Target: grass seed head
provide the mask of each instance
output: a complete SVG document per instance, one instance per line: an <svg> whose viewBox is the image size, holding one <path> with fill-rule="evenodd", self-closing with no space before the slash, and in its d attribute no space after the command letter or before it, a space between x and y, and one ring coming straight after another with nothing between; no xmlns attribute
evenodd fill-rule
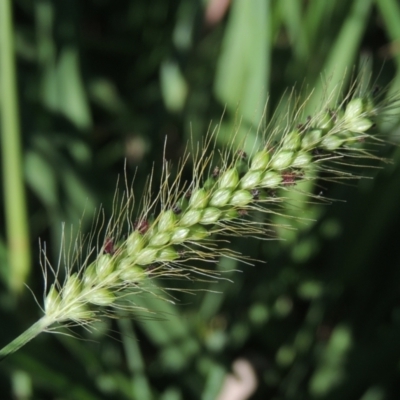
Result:
<svg viewBox="0 0 400 400"><path fill-rule="evenodd" d="M126 301L127 293L151 292L158 296L159 290L154 290L154 279L166 278L181 279L191 279L197 276L218 277L218 272L211 269L202 269L189 260L213 261L223 254L233 258L241 258L237 254L218 245L217 236L243 236L262 237L270 230L267 222L255 223L248 218L254 210L270 214L273 209L265 205L278 204L284 200L279 196L280 190L294 190L297 183L316 175L316 171L327 171L336 178L359 178L340 171L340 161L344 159L377 158L359 145L379 142L373 131L378 117L394 105L394 99L386 104L374 105L370 97L356 96L346 99L335 108L322 107L314 116L302 117L303 104L296 111L289 105L287 113L264 133L263 142L267 144L248 155L235 147L235 138L225 151L217 153L212 145L216 132L207 135L203 143L194 147L193 181L187 186L181 182L182 171L187 160L186 155L175 179L171 179L168 162L164 164L160 190L154 199L150 196L152 176L136 220L124 229L124 221L131 221L134 197L129 188L116 209L112 220L106 225L105 240L102 246L93 246L93 234L88 244L88 255L95 255L94 261L89 262L90 257L72 256L73 260L83 260L75 272L73 266L67 266L67 276L63 285L58 282L58 267L54 272L57 281L51 285L44 302L45 315L57 322L69 320L84 324L101 314L109 315L113 310L135 311L135 305ZM155 212L160 203L161 211Z"/></svg>

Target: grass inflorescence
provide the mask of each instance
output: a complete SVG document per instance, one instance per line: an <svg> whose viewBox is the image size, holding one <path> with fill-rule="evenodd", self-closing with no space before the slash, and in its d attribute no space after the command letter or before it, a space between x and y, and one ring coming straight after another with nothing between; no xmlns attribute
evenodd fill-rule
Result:
<svg viewBox="0 0 400 400"><path fill-rule="evenodd" d="M193 145L193 174L190 182L182 182L182 174L190 153L184 157L175 178L171 178L169 163L164 161L162 178L158 193L152 197L152 177L136 218L132 217L135 196L129 187L121 200L114 200L119 206L105 229L95 227L93 236L88 239L88 253L83 257L81 239L75 241L71 259L64 259L66 270L62 282L60 276L60 266L54 269L44 256L43 266L46 286L50 278L48 271L52 271L55 279L46 290L43 309L44 316L25 336L5 347L0 353L2 357L16 350L39 333L63 325L71 324L87 325L102 316L112 316L121 311L133 311L137 308L132 295L149 291L160 297L160 291L153 283L155 279L214 279L219 274L211 268L199 267L197 261L215 262L221 255L237 258L243 257L228 249L216 239L228 236L267 238L274 233L268 222L254 222L250 215L255 211L268 214L276 211L275 205L283 200L285 191L294 190L300 181L313 180L322 171L325 179L355 179L360 177L342 168L350 163L361 167L363 159L378 158L368 147L384 142L378 135L377 120L398 103L396 99L376 105L373 92L361 96L355 89L353 94L334 107L322 105L319 111L310 116L304 115L305 104L292 104L284 115L262 133L261 146L248 155L242 150L244 146L233 138L229 148L218 152L214 146L217 129L209 134L201 144Z"/></svg>

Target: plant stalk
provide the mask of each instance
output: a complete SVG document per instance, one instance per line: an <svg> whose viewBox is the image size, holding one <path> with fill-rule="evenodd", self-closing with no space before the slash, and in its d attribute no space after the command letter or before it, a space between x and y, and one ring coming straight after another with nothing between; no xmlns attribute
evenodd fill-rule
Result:
<svg viewBox="0 0 400 400"><path fill-rule="evenodd" d="M17 351L27 343L41 333L54 322L53 318L46 316L44 316L36 322L30 327L20 335L7 345L0 350L0 361L9 355Z"/></svg>
<svg viewBox="0 0 400 400"><path fill-rule="evenodd" d="M20 134L18 102L13 35L12 11L11 0L1 0L0 5L0 83L1 93L0 104L1 126L1 142L3 165L3 172L5 212L7 234L9 267L8 282L11 289L15 292L20 292L23 287L29 272L31 260L30 253L25 190L23 177L21 141Z"/></svg>

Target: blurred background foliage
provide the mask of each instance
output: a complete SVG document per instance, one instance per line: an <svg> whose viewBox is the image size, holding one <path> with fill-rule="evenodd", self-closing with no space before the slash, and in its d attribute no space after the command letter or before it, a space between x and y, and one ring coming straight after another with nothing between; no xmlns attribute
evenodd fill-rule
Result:
<svg viewBox="0 0 400 400"><path fill-rule="evenodd" d="M256 131L265 110L268 119L286 100L293 86L315 92L307 111L311 114L325 90L330 91L344 79L345 88L352 72L364 66L389 94L400 90L400 3L395 0L118 0L15 0L13 4L14 34L22 140L23 165L32 260L29 276L20 278L42 302L43 281L39 261L38 239L45 243L49 260L57 264L62 227L79 226L88 233L96 211L102 204L110 216L115 188L126 167L128 179L135 177L135 192L139 195L154 164L156 178L160 175L163 155L176 165L189 139L198 141L223 118L218 138L219 146L229 144L234 130L250 136L249 145L257 140ZM70 336L44 334L0 364L0 391L2 399L137 399L144 400L217 399L236 360L247 359L257 381L254 394L236 399L353 399L372 400L397 399L400 392L400 279L398 244L400 189L399 152L388 146L380 147L380 155L394 160L382 170L365 170L365 174L375 178L350 185L323 183L318 189L331 199L344 199L328 205L308 204L297 192L288 203L288 213L302 218L289 221L295 230L279 229L280 241L232 240L231 248L264 262L249 267L223 258L216 267L222 270L242 269L242 273L225 273L233 282L191 283L193 289L210 289L195 296L179 295L180 303L176 306L145 297L136 300L157 311L159 318L101 322L93 332L75 331L82 340ZM27 288L19 296L9 290L10 256L3 222L7 211L1 199L0 260L1 264L0 339L3 346L38 318L41 313ZM399 117L381 126L389 141L397 141ZM0 91L0 102L7 102L6 94ZM286 222L275 216L276 223Z"/></svg>

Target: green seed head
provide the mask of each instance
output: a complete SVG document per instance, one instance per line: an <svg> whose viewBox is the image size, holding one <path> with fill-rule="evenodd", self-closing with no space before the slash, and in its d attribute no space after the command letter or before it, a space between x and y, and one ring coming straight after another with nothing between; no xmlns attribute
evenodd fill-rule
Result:
<svg viewBox="0 0 400 400"><path fill-rule="evenodd" d="M232 209L223 213L221 217L222 220L231 220L235 219L239 217L239 213L236 209Z"/></svg>
<svg viewBox="0 0 400 400"><path fill-rule="evenodd" d="M181 243L186 240L190 232L190 230L189 228L179 227L181 228L176 228L172 235L171 239L171 243L176 244Z"/></svg>
<svg viewBox="0 0 400 400"><path fill-rule="evenodd" d="M351 120L359 117L363 111L364 107L363 100L360 98L355 98L350 101L347 105L344 115L344 119L347 120Z"/></svg>
<svg viewBox="0 0 400 400"><path fill-rule="evenodd" d="M200 209L201 209L205 208L208 204L208 197L209 197L206 190L202 188L203 189L198 189L194 191L191 195L189 202L189 208Z"/></svg>
<svg viewBox="0 0 400 400"><path fill-rule="evenodd" d="M155 247L160 247L166 244L170 241L171 237L170 233L166 232L158 232L151 237L149 241L149 245Z"/></svg>
<svg viewBox="0 0 400 400"><path fill-rule="evenodd" d="M321 146L325 149L329 151L333 151L338 149L346 140L339 137L339 135L335 135L331 134L333 135L328 135L324 137L321 143Z"/></svg>
<svg viewBox="0 0 400 400"><path fill-rule="evenodd" d="M292 166L294 168L305 168L311 165L312 161L312 157L309 153L305 152L302 152L298 153L294 160L293 159Z"/></svg>
<svg viewBox="0 0 400 400"><path fill-rule="evenodd" d="M300 133L298 130L294 130L286 135L283 140L282 149L288 151L295 151L299 149L301 142L300 137Z"/></svg>
<svg viewBox="0 0 400 400"><path fill-rule="evenodd" d="M106 277L113 272L114 268L114 264L112 258L109 254L102 254L97 258L96 263L96 273L99 280L100 280ZM86 275L86 270L85 272L85 277Z"/></svg>
<svg viewBox="0 0 400 400"><path fill-rule="evenodd" d="M369 137L367 132L373 125L372 117L385 110L385 104L374 107L372 98L352 98L345 107L341 104L328 110L325 106L303 125L297 125L297 118L305 108L301 105L298 111L289 107L285 117L274 126L270 124L272 136L260 139L269 146L277 141L272 150L263 147L248 158L244 151L235 150L232 143L227 143L227 149L219 153L207 139L196 154L192 184L182 183L183 165L178 170L178 175L175 180L169 180L169 172L163 171L160 192L153 195L152 189L147 191L140 212L140 219L131 225L135 228L129 232L126 240L114 247L113 239L122 237L126 222L131 220L132 202L118 204L118 211L110 223L105 224L107 232L113 234L100 250L95 261L85 267L87 260L79 255L71 259L75 262L83 259L85 264L79 266L77 273L72 273L69 266L63 288L60 281L51 286L45 300L46 324L48 315L50 323L71 320L84 324L101 312L100 308L92 305L108 307L103 316L113 309L126 306L127 302L119 303L130 288L132 294L144 291L159 295L158 287L153 289L150 280L154 278L187 276L191 269L198 267L183 264L193 259L209 261L221 254L234 255L229 249L217 247L211 235L261 236L266 230L260 219L242 218L253 211L271 213L275 210L273 202L279 200L280 212L285 210L284 198L273 199L272 189L281 188L289 191L298 180L317 179L318 166L333 159L338 160L342 157L368 157L368 153L359 151L356 147L363 145L359 139ZM329 164L329 172L333 171L338 162ZM314 156L314 149L332 152L320 152ZM217 161L213 158L219 154L222 158ZM208 177L202 174L211 171ZM158 208L162 209L156 218ZM270 207L264 207L268 201ZM97 233L89 238L95 238ZM345 178L351 177L346 173Z"/></svg>
<svg viewBox="0 0 400 400"><path fill-rule="evenodd" d="M82 283L84 287L90 287L98 282L98 277L96 267L97 267L97 263L96 261L91 264L84 270Z"/></svg>
<svg viewBox="0 0 400 400"><path fill-rule="evenodd" d="M213 177L209 177L205 182L203 186L204 189L207 190L211 189L215 186L215 182L216 182L214 178Z"/></svg>
<svg viewBox="0 0 400 400"><path fill-rule="evenodd" d="M316 124L317 128L327 131L328 131L333 128L333 123L332 116L327 112L326 112L321 115ZM303 145L303 141L302 143L302 147L304 147Z"/></svg>
<svg viewBox="0 0 400 400"><path fill-rule="evenodd" d="M276 170L280 170L288 168L291 164L293 160L294 156L294 152L290 151L281 150L275 154L271 161L271 168Z"/></svg>
<svg viewBox="0 0 400 400"><path fill-rule="evenodd" d="M224 172L221 176L218 181L219 188L224 189L231 188L235 188L238 184L239 180L239 176L238 172L236 168L231 168Z"/></svg>
<svg viewBox="0 0 400 400"><path fill-rule="evenodd" d="M100 288L88 293L86 297L88 302L99 306L107 306L111 304L115 301L115 295L108 290L103 288Z"/></svg>
<svg viewBox="0 0 400 400"><path fill-rule="evenodd" d="M301 143L301 148L305 150L313 148L320 142L323 133L323 129L314 129L305 133Z"/></svg>
<svg viewBox="0 0 400 400"><path fill-rule="evenodd" d="M171 246L170 246L163 249L158 253L157 260L159 262L170 262L175 260L179 258L179 255L177 251Z"/></svg>
<svg viewBox="0 0 400 400"><path fill-rule="evenodd" d="M222 207L229 203L232 193L231 189L224 189L220 188L222 189L218 189L213 193L209 203L210 206L219 207L217 208Z"/></svg>
<svg viewBox="0 0 400 400"><path fill-rule="evenodd" d="M221 210L217 208L213 207L207 207L204 211L201 219L198 223L205 225L209 224L213 224L219 220L221 214Z"/></svg>
<svg viewBox="0 0 400 400"><path fill-rule="evenodd" d="M176 219L177 219L175 214L172 210L168 210L163 212L162 212L158 220L158 224L157 224L159 233L160 232L164 232L168 231L173 228L176 223Z"/></svg>
<svg viewBox="0 0 400 400"><path fill-rule="evenodd" d="M128 255L135 255L140 251L142 250L146 243L144 239L142 234L141 234L137 231L133 231L129 236L126 242L126 247Z"/></svg>
<svg viewBox="0 0 400 400"><path fill-rule="evenodd" d="M250 170L244 175L240 181L240 187L243 189L252 189L258 186L259 184L264 171L258 170L254 171Z"/></svg>
<svg viewBox="0 0 400 400"><path fill-rule="evenodd" d="M146 275L142 268L137 266L132 265L129 267L125 268L121 271L119 276L120 278L123 282L138 283L146 278Z"/></svg>
<svg viewBox="0 0 400 400"><path fill-rule="evenodd" d="M373 125L373 122L366 118L359 118L352 121L351 122L348 127L349 130L355 132L361 133L365 132L370 129Z"/></svg>
<svg viewBox="0 0 400 400"><path fill-rule="evenodd" d="M282 176L279 174L275 172L271 171L267 171L263 176L260 183L260 187L273 189L277 187L281 184L282 180Z"/></svg>
<svg viewBox="0 0 400 400"><path fill-rule="evenodd" d="M46 313L46 315L51 315L57 313L58 310L60 305L61 299L57 290L53 284L50 289L46 297L44 302L44 306Z"/></svg>
<svg viewBox="0 0 400 400"><path fill-rule="evenodd" d="M70 275L67 280L62 292L62 295L63 301L68 302L70 298L72 300L80 294L81 290L81 282L77 275L77 273L73 273L75 274Z"/></svg>
<svg viewBox="0 0 400 400"><path fill-rule="evenodd" d="M203 226L199 224L196 224L190 228L190 232L187 238L188 241L198 241L202 240L206 238L210 235L209 231Z"/></svg>
<svg viewBox="0 0 400 400"><path fill-rule="evenodd" d="M250 203L253 199L253 197L251 193L247 190L238 190L236 191L235 191L229 202L230 205L237 207L243 207Z"/></svg>
<svg viewBox="0 0 400 400"><path fill-rule="evenodd" d="M202 216L202 211L199 209L188 209L182 217L179 222L179 225L185 227L189 227L199 222Z"/></svg>
<svg viewBox="0 0 400 400"><path fill-rule="evenodd" d="M156 260L157 256L158 248L151 247L147 247L143 249L142 249L137 255L134 260L134 263L140 265L148 265L152 263Z"/></svg>
<svg viewBox="0 0 400 400"><path fill-rule="evenodd" d="M95 313L89 309L87 304L84 304L80 302L76 302L70 305L70 307L66 307L63 320L69 319L70 320L77 321L88 320L94 317Z"/></svg>
<svg viewBox="0 0 400 400"><path fill-rule="evenodd" d="M269 154L265 151L260 151L255 154L252 158L251 163L250 170L255 171L259 170L264 171L267 167L270 160L270 158Z"/></svg>

